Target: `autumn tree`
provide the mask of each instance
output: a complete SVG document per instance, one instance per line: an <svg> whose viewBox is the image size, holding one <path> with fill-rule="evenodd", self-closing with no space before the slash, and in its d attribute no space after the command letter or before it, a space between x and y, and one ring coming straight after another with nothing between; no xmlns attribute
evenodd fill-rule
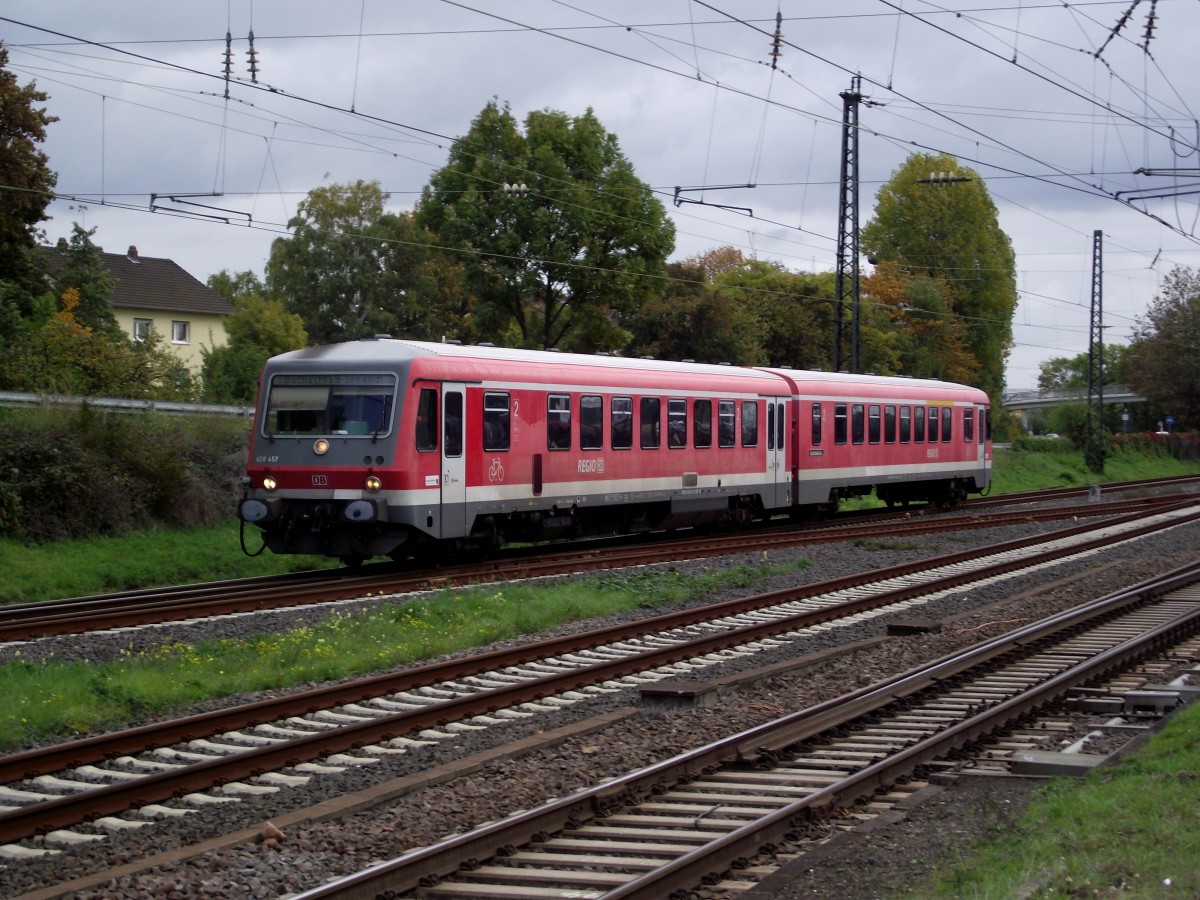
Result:
<svg viewBox="0 0 1200 900"><path fill-rule="evenodd" d="M476 322L480 335L499 342L586 352L624 347L630 337L618 321L663 292L666 260L674 245L674 229L664 209L621 152L616 137L606 131L591 110L574 118L553 110L534 111L525 118L523 134L509 108L490 101L451 149L448 164L434 175L416 207L417 222L437 235L438 243L458 251L477 299Z"/></svg>
<svg viewBox="0 0 1200 900"><path fill-rule="evenodd" d="M51 282L60 298L73 289L77 302L72 312L85 325L96 331L104 332L115 338L120 332L110 300L117 282L104 265L100 251L91 240L97 229L84 229L75 222L69 241L62 241L53 252L55 257L51 270Z"/></svg>
<svg viewBox="0 0 1200 900"><path fill-rule="evenodd" d="M862 292L870 307L875 325L873 332L887 334L885 356L881 359L880 340L869 342L863 353L866 369L882 374L900 374L916 377L968 383L974 380L978 364L969 349L966 323L952 311L953 288L941 279L922 273L912 275L892 262L880 262L872 273L862 279Z"/></svg>
<svg viewBox="0 0 1200 900"><path fill-rule="evenodd" d="M1126 370L1129 384L1166 414L1174 417L1176 426L1193 430L1200 427L1200 274L1197 270L1179 267L1165 276L1159 295L1155 297L1143 317L1138 318L1128 350Z"/></svg>
<svg viewBox="0 0 1200 900"><path fill-rule="evenodd" d="M984 389L997 404L1002 396L1005 364L1012 345L1012 318L1016 308L1015 256L1008 236L1001 230L996 209L981 178L949 155L913 154L878 192L874 219L862 230L861 248L873 261L893 263L911 275L924 275L948 301L949 313L961 320L966 338L966 352L978 363L968 382Z"/></svg>
<svg viewBox="0 0 1200 900"><path fill-rule="evenodd" d="M317 343L351 340L383 332L418 339L439 339L446 333L458 335L470 327L468 298L458 267L431 248L431 238L408 213L392 213L385 210L389 196L376 181L321 187L311 190L289 223L293 235L273 242L266 273L267 296L279 298L288 310L300 316L309 339Z"/></svg>
<svg viewBox="0 0 1200 900"><path fill-rule="evenodd" d="M14 336L18 321L29 313L33 297L37 292L37 257L33 252L37 242L37 226L43 219L58 177L48 167L48 156L37 146L45 140L47 126L57 120L38 106L48 98L31 83L22 87L8 67L8 51L0 41L0 347Z"/></svg>

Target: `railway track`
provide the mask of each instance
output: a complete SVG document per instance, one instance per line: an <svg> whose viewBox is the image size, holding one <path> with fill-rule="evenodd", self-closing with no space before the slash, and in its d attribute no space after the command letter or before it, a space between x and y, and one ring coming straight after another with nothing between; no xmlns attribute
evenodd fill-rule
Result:
<svg viewBox="0 0 1200 900"><path fill-rule="evenodd" d="M381 564L356 570L333 570L227 581L157 590L143 590L63 600L0 606L0 646L46 637L108 629L129 628L207 617L328 603L350 599L496 581L573 574L589 570L643 565L693 558L849 540L898 539L906 535L1070 518L1115 515L1179 501L1181 496L1161 496L1088 503L1084 506L974 514L929 513L925 510L890 512L843 524L765 529L742 533L674 537L646 542L591 542L561 550L517 551L489 561L420 572L397 571L394 566Z"/></svg>
<svg viewBox="0 0 1200 900"><path fill-rule="evenodd" d="M738 599L701 610L689 610L575 636L463 658L243 706L0 758L0 803L12 807L0 813L0 839L10 855L49 853L74 841L102 839L106 829L145 827L156 817L183 815L204 805L297 785L348 765L363 766L387 754L402 754L415 743L441 739L457 728L483 728L547 709L721 664L733 655L751 654L765 642L786 641L826 622L881 614L966 585L1082 553L1200 517L1194 502L1158 507L1146 523L1145 511L996 547L986 556L974 551L792 590Z"/></svg>
<svg viewBox="0 0 1200 900"><path fill-rule="evenodd" d="M844 809L889 795L907 780L923 778L929 765L961 753L991 734L1007 730L1090 685L1167 651L1194 664L1200 652L1200 562L1043 620L896 676L610 781L423 848L305 892L297 900L411 895L438 900L558 897L653 900L705 888L708 897L747 888L744 872L756 857L802 841Z"/></svg>

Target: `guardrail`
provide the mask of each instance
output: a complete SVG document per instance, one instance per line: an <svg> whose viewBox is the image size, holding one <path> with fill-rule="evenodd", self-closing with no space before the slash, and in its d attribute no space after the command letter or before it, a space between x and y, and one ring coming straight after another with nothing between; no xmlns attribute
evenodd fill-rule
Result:
<svg viewBox="0 0 1200 900"><path fill-rule="evenodd" d="M16 407L85 406L128 413L160 412L164 414L238 417L248 419L254 416L254 407L216 404L207 404L137 399L88 397L0 391L0 406Z"/></svg>

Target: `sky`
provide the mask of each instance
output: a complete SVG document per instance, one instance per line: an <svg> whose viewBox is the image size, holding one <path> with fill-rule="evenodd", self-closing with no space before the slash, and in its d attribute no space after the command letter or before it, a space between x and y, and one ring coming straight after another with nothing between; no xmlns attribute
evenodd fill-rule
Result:
<svg viewBox="0 0 1200 900"><path fill-rule="evenodd" d="M580 116L590 108L671 215L677 229L675 261L727 245L799 273L835 270L844 93L861 78L859 117L860 225L871 221L876 193L911 153L949 153L983 180L1015 252L1019 298L1006 377L1008 391L1034 389L1042 361L1087 352L1094 284L1101 286L1105 341L1124 344L1174 267L1200 268L1200 69L1195 50L1200 14L1197 0L998 0L723 0L507 0L348 0L339 4L312 0L6 0L0 7L0 35L19 83L36 82L54 122L42 147L59 179L44 231L51 243L81 224L106 251L172 259L201 281L222 270L263 272L271 248L310 189L362 179L379 181L394 212L408 209L489 100L509 105L518 121L543 108ZM226 34L232 62L225 78Z"/></svg>

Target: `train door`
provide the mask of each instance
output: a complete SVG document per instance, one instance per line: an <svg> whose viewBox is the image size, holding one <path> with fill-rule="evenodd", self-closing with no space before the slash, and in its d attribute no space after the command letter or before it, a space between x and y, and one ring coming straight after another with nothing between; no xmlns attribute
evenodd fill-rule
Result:
<svg viewBox="0 0 1200 900"><path fill-rule="evenodd" d="M769 490L768 503L770 507L777 508L788 505L789 499L789 471L787 466L786 443L786 422L787 416L786 403L783 399L771 398L767 401L765 422L767 454L767 475L770 486Z"/></svg>
<svg viewBox="0 0 1200 900"><path fill-rule="evenodd" d="M466 469L464 449L466 445L465 387L462 383L444 383L443 388L442 409L443 437L442 441L441 508L441 539L465 536L467 525L466 494Z"/></svg>

